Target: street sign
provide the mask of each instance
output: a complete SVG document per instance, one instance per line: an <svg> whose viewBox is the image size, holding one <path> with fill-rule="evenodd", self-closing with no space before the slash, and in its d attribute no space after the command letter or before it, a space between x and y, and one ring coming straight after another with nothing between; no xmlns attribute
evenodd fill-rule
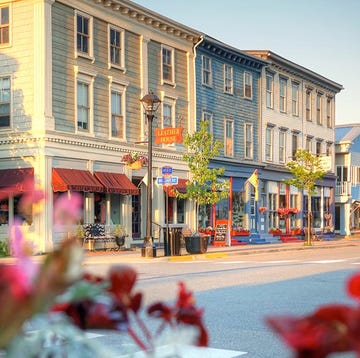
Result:
<svg viewBox="0 0 360 358"><path fill-rule="evenodd" d="M168 166L164 166L163 168L162 166L162 174L165 175L171 175L172 173L172 169L173 171L172 167Z"/></svg>
<svg viewBox="0 0 360 358"><path fill-rule="evenodd" d="M178 177L176 176L172 177L157 177L157 184L160 185L177 185L178 183Z"/></svg>

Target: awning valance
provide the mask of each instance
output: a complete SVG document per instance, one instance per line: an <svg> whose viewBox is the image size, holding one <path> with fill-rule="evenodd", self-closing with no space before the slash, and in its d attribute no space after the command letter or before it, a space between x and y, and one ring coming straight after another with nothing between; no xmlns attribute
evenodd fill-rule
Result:
<svg viewBox="0 0 360 358"><path fill-rule="evenodd" d="M86 170L82 170L62 168L53 168L52 173L52 184L54 192L61 191L59 192L70 190L76 191L93 192L103 192L104 190L103 186L90 172Z"/></svg>
<svg viewBox="0 0 360 358"><path fill-rule="evenodd" d="M16 168L14 169L8 169L0 170L0 191L8 193L17 192L23 192L28 190L32 190L34 181L34 168Z"/></svg>
<svg viewBox="0 0 360 358"><path fill-rule="evenodd" d="M102 172L94 172L94 175L98 180L104 187L104 191L108 193L116 193L124 195L139 195L139 190L131 181L125 174L116 173Z"/></svg>
<svg viewBox="0 0 360 358"><path fill-rule="evenodd" d="M168 197L175 197L175 188L178 192L182 193L186 193L186 181L187 183L188 179L178 179L178 183L179 184L175 185L168 186L168 189L167 188L166 186L163 186L164 190L164 191L168 190Z"/></svg>

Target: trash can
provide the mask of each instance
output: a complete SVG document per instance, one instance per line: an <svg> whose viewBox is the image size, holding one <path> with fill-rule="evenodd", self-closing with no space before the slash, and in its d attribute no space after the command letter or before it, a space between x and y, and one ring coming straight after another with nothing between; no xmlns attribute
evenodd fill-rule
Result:
<svg viewBox="0 0 360 358"><path fill-rule="evenodd" d="M185 246L188 253L193 254L201 254L206 253L210 236L211 235L204 235L196 234L194 235L185 237Z"/></svg>
<svg viewBox="0 0 360 358"><path fill-rule="evenodd" d="M174 227L174 226L168 228L168 237L167 236L167 230L165 227L164 230L164 250L165 256L177 256L181 255L181 249L182 231L182 227Z"/></svg>

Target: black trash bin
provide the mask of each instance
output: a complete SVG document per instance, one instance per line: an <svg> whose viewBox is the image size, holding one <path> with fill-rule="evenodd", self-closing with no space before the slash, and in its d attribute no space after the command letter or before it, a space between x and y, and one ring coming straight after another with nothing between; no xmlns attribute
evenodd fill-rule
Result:
<svg viewBox="0 0 360 358"><path fill-rule="evenodd" d="M185 246L188 253L193 254L202 254L206 252L207 250L209 240L210 236L208 235L204 235L196 234L194 235L185 237Z"/></svg>
<svg viewBox="0 0 360 358"><path fill-rule="evenodd" d="M181 254L181 249L182 231L182 227L173 227L169 227L168 234L169 232L168 238L167 236L167 230L168 229L164 228L164 250L165 256L180 256Z"/></svg>

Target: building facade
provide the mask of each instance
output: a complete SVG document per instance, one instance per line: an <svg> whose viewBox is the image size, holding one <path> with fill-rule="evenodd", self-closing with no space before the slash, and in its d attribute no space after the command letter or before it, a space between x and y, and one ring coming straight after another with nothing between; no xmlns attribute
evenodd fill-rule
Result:
<svg viewBox="0 0 360 358"><path fill-rule="evenodd" d="M335 232L341 235L347 236L360 230L360 177L360 124L350 124L346 125L337 125L335 128L335 156L336 178L335 205Z"/></svg>
<svg viewBox="0 0 360 358"><path fill-rule="evenodd" d="M312 226L318 231L334 226L335 194L335 138L334 134L335 122L335 95L343 89L341 85L297 64L290 61L268 50L246 52L267 61L270 65L262 69L261 102L261 113L260 130L261 136L259 140L261 167L259 171L260 198L259 205L268 209L262 220L265 231L273 229L280 229L283 234L289 234L306 226L307 210L306 195L295 188L284 184L283 180L288 179L290 174L286 169L286 163L293 159L297 150L301 148L323 158L327 171L323 181L317 183L316 193L312 198L311 204L313 219Z"/></svg>
<svg viewBox="0 0 360 358"><path fill-rule="evenodd" d="M2 178L10 177L10 181L1 181L2 189L10 183L15 187L23 177L32 177L36 186L44 190L48 199L36 217L25 218L27 237L32 237L38 252L47 252L56 245L64 233L54 231L53 219L53 202L60 193L78 191L83 197L83 223L101 222L110 230L114 224L122 224L128 233L127 244L140 243L145 234L146 198L146 167L136 171L128 169L121 161L123 155L134 151L147 156L146 118L139 99L152 90L162 101L153 124L154 128L182 127L184 132L194 130L194 57L193 48L201 36L194 30L165 18L131 2L81 0L1 1L0 54L0 94L1 98L0 167ZM182 143L156 144L152 147L154 184L164 165L172 166L174 175L185 181L189 171L182 160ZM164 191L161 186L153 185L154 234L159 238L165 222ZM19 186L2 201L2 207L9 209L3 215L2 236L6 236L7 227L14 219L21 190ZM190 203L178 201L171 217L174 222L191 224L193 212Z"/></svg>

